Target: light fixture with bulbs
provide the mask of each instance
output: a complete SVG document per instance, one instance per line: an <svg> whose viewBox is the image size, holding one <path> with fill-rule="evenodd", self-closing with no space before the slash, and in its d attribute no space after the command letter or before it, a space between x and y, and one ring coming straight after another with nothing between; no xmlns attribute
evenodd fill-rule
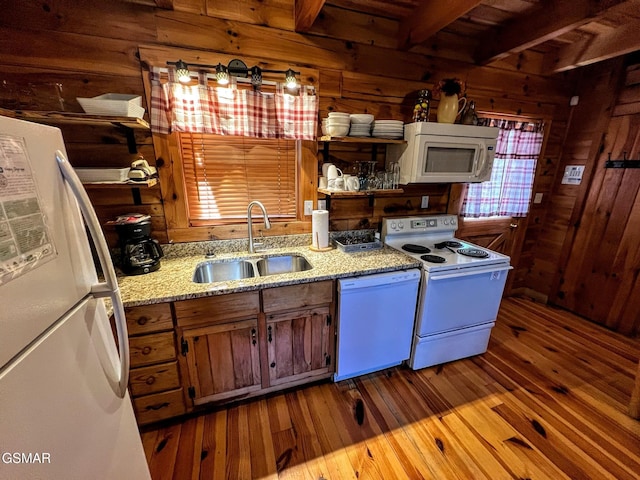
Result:
<svg viewBox="0 0 640 480"><path fill-rule="evenodd" d="M216 65L192 64L188 65L181 59L175 62L167 61L167 65L175 66L178 79L181 83L187 83L190 81L189 66L201 69L208 69L214 71L217 82L221 85L228 85L231 76L242 78L250 77L250 82L254 89L259 90L262 84L262 77L263 73L277 73L284 74L286 87L291 90L297 88L298 84L296 76L301 74L292 69L282 70L263 69L257 66L247 67L246 63L238 59L232 59L227 66L220 63Z"/></svg>

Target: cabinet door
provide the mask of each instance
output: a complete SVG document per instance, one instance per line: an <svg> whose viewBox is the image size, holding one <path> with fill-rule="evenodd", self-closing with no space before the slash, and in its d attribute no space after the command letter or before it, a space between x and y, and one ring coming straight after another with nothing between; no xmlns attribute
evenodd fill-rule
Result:
<svg viewBox="0 0 640 480"><path fill-rule="evenodd" d="M183 329L182 334L182 350L185 355L190 389L189 395L193 400L194 405L241 396L260 389L261 385L257 318L192 329Z"/></svg>
<svg viewBox="0 0 640 480"><path fill-rule="evenodd" d="M330 373L333 366L332 356L335 342L331 334L331 319L329 315L329 306L294 312L268 315L266 320L267 332L267 345L269 369L269 382L271 386L298 381L307 377Z"/></svg>

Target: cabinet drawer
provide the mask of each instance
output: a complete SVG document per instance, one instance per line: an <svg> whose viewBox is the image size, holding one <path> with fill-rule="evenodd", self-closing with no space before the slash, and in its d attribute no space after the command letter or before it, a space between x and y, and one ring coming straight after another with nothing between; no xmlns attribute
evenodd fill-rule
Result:
<svg viewBox="0 0 640 480"><path fill-rule="evenodd" d="M259 300L259 292L255 291L229 294L211 297L180 301L174 302L176 317L178 326L185 327L200 325L204 323L211 324L228 322L230 320L251 317L255 317L258 313L260 309Z"/></svg>
<svg viewBox="0 0 640 480"><path fill-rule="evenodd" d="M185 413L186 409L184 404L182 388L171 391L135 398L133 402L137 416L138 422L141 425L150 423L180 415Z"/></svg>
<svg viewBox="0 0 640 480"><path fill-rule="evenodd" d="M139 396L176 388L180 387L177 363L175 360L174 362L132 369L130 373L130 388L132 396Z"/></svg>
<svg viewBox="0 0 640 480"><path fill-rule="evenodd" d="M263 308L265 313L301 308L317 305L328 304L332 302L334 285L332 280L265 289L262 293L263 297Z"/></svg>
<svg viewBox="0 0 640 480"><path fill-rule="evenodd" d="M130 348L131 366L134 367L148 365L173 360L176 358L173 332L160 333L138 337L133 337L129 339Z"/></svg>
<svg viewBox="0 0 640 480"><path fill-rule="evenodd" d="M129 307L125 308L125 312L127 320L127 324L129 335L137 335L172 329L173 325L170 304L166 303L135 307Z"/></svg>

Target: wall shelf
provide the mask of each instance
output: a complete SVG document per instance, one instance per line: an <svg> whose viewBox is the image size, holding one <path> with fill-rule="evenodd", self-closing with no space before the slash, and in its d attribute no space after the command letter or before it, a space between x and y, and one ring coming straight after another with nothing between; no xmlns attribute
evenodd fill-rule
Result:
<svg viewBox="0 0 640 480"><path fill-rule="evenodd" d="M380 144L403 144L407 142L403 139L393 139L374 137L333 137L328 135L326 136L322 136L318 138L318 141L325 142L348 143L357 143Z"/></svg>
<svg viewBox="0 0 640 480"><path fill-rule="evenodd" d="M358 144L369 144L372 148L371 157L372 155L372 161L376 161L377 157L377 149L378 145L399 144L406 144L407 142L403 139L393 139L374 137L334 137L326 135L318 138L318 142L324 142L322 153L324 162L329 162L329 147L331 143Z"/></svg>
<svg viewBox="0 0 640 480"><path fill-rule="evenodd" d="M320 188L318 188L318 192L325 195L326 205L326 209L330 211L331 200L335 198L346 199L350 199L368 197L370 206L373 206L374 200L375 197L390 196L398 195L403 193L404 189L381 189L358 191L337 191Z"/></svg>
<svg viewBox="0 0 640 480"><path fill-rule="evenodd" d="M154 186L158 184L158 178L153 178L148 180L142 181L111 182L89 182L83 183L84 189L109 188L149 188Z"/></svg>
<svg viewBox="0 0 640 480"><path fill-rule="evenodd" d="M338 191L318 188L318 192L333 197L342 197L347 198L356 197L379 196L391 196L401 194L405 191L402 189L380 189L357 191Z"/></svg>
<svg viewBox="0 0 640 480"><path fill-rule="evenodd" d="M34 122L57 126L60 125L78 125L107 127L111 126L121 130L126 137L129 151L132 154L137 153L137 148L134 130L141 130L150 131L150 124L144 119L135 117L107 116L68 112L34 111L18 110L14 112L17 118Z"/></svg>

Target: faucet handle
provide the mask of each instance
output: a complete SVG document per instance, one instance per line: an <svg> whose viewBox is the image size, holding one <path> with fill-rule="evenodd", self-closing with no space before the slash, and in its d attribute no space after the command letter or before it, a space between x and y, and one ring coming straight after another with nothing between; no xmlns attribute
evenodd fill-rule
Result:
<svg viewBox="0 0 640 480"><path fill-rule="evenodd" d="M205 258L214 258L216 255L215 251L213 247L210 247L206 249L205 254Z"/></svg>

